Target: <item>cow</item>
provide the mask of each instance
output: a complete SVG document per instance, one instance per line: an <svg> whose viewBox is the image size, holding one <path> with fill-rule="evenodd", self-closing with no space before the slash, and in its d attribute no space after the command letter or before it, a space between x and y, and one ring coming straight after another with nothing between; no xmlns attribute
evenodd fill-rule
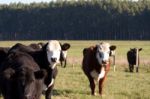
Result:
<svg viewBox="0 0 150 99"><path fill-rule="evenodd" d="M37 43L32 43L28 45L27 46L20 43L14 44L16 45L12 47L15 47L11 49L14 49L19 50L24 52L28 52L39 51L45 46L46 46L46 44L41 42L39 43L35 44ZM60 57L59 61L60 61L61 66L65 68L66 67L67 59L67 51L70 47L70 44L68 43L61 44L60 42L61 47L62 51L61 49Z"/></svg>
<svg viewBox="0 0 150 99"><path fill-rule="evenodd" d="M30 55L26 53L18 51L14 51L9 53L1 64L0 69L0 89L2 94L4 98L5 99L40 99L40 95L42 94L42 90L44 83L44 78L45 78L47 73L46 72L43 68L43 70L40 69L38 65Z"/></svg>
<svg viewBox="0 0 150 99"><path fill-rule="evenodd" d="M129 66L129 71L132 72L134 71L134 65L136 65L136 72L138 72L139 64L139 52L143 49L141 48L130 48L130 49L127 53L127 58Z"/></svg>
<svg viewBox="0 0 150 99"><path fill-rule="evenodd" d="M67 64L67 51L70 47L70 44L66 43L62 44L64 45L60 44L62 45L62 50L60 55L60 59L61 67L64 67L65 68Z"/></svg>
<svg viewBox="0 0 150 99"><path fill-rule="evenodd" d="M41 49L42 50L37 50L32 48L31 46L27 46L19 43L13 46L9 51L9 52L18 51L25 52L32 56L35 61L40 67L41 69L45 69L47 73L47 77L46 75L45 80L44 82L46 87L45 90L45 95L46 99L51 99L52 90L54 86L54 81L57 75L58 71L56 65L59 63L61 54L62 52L67 50L69 47L67 46L71 45L67 43L63 44L60 44L59 41L55 40L50 40L50 41L43 45Z"/></svg>
<svg viewBox="0 0 150 99"><path fill-rule="evenodd" d="M82 69L84 73L87 77L90 83L91 94L94 95L95 95L95 84L94 80L98 81L99 87L99 94L102 95L102 93L103 83L106 77L107 72L108 73L110 66L110 59L109 59L112 53L116 48L115 44L110 46L110 44L106 42L102 42L100 43L95 46L91 46L87 48L84 48L83 50L83 54Z"/></svg>

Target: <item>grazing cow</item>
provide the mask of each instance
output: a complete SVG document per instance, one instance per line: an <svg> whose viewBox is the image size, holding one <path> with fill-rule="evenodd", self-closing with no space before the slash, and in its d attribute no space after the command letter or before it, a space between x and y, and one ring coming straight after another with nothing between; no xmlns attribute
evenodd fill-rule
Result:
<svg viewBox="0 0 150 99"><path fill-rule="evenodd" d="M46 75L46 71L40 69L38 65L30 55L26 53L17 51L15 52L16 51L9 53L5 59L1 64L0 69L0 89L2 94L4 98L5 99L39 99L41 94L42 94L42 90L44 83L44 78Z"/></svg>
<svg viewBox="0 0 150 99"><path fill-rule="evenodd" d="M134 48L130 49L127 53L127 58L129 65L129 71L132 72L134 71L134 65L136 65L136 72L138 72L139 64L139 52L143 49L141 48Z"/></svg>
<svg viewBox="0 0 150 99"><path fill-rule="evenodd" d="M109 71L110 65L110 61L109 59L111 55L112 51L114 51L116 48L116 46L112 45L111 47L110 44L105 42L102 42L95 46L92 46L88 48L84 48L83 52L83 56L82 67L83 71L87 77L90 83L91 93L93 95L95 95L95 84L94 80L97 80L99 84L99 94L102 95L102 93L103 83L106 77L107 72Z"/></svg>
<svg viewBox="0 0 150 99"><path fill-rule="evenodd" d="M66 43L62 45L60 45L60 43L58 41L54 40L50 40L49 42L42 46L41 50L37 50L37 51L34 49L30 47L26 46L22 44L17 44L12 47L9 51L10 52L16 51L20 51L25 52L32 56L33 58L40 67L41 69L45 69L46 70L48 75L47 75L45 79L46 91L46 99L51 99L51 96L52 90L54 86L54 81L56 77L58 71L56 66L59 62L61 53L63 50L65 51L69 48L66 46L70 45Z"/></svg>
<svg viewBox="0 0 150 99"><path fill-rule="evenodd" d="M60 55L60 59L61 67L64 67L65 69L67 62L67 51L70 47L70 44L66 43L65 42L62 46L62 50Z"/></svg>

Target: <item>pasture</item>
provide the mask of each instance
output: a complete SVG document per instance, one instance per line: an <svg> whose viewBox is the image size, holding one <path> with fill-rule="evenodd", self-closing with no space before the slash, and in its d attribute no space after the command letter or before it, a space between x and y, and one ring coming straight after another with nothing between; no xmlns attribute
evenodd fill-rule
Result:
<svg viewBox="0 0 150 99"><path fill-rule="evenodd" d="M104 83L104 94L103 99L146 99L150 99L150 41L106 41L113 45L117 45L116 54L116 72L113 72L113 66L111 66L111 68ZM89 84L88 80L84 74L81 68L82 58L82 52L83 48L91 46L96 44L101 41L59 41L62 42L67 42L71 44L71 48L68 51L68 62L66 68L61 68L58 64L58 68L59 72L55 82L55 85L53 93L52 99L102 99L99 95L93 96L90 95L90 91ZM140 62L139 73L133 72L135 73L132 73L128 72L128 67L127 58L126 54L129 49L135 47L140 47L144 49L140 52ZM47 41L1 41L0 44L1 47L5 47L14 45L17 42L23 43L24 44L28 44L34 42L45 42ZM96 85L96 91L98 94L98 89ZM42 99L44 99L44 96L42 96Z"/></svg>

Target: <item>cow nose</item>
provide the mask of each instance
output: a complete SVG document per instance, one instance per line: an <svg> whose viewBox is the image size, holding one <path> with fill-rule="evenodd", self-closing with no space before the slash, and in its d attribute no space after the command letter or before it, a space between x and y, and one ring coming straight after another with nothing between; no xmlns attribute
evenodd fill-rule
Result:
<svg viewBox="0 0 150 99"><path fill-rule="evenodd" d="M52 63L53 62L56 62L57 58L51 58Z"/></svg>
<svg viewBox="0 0 150 99"><path fill-rule="evenodd" d="M108 62L106 60L102 60L102 64L106 64Z"/></svg>

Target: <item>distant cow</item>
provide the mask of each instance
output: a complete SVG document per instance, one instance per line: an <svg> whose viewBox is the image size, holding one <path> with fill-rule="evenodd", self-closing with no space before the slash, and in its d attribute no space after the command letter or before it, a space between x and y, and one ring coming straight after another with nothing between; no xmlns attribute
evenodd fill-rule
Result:
<svg viewBox="0 0 150 99"><path fill-rule="evenodd" d="M141 48L134 48L130 49L127 53L127 58L129 65L129 71L132 72L134 71L134 65L136 65L136 72L138 72L139 64L139 52L143 49Z"/></svg>
<svg viewBox="0 0 150 99"><path fill-rule="evenodd" d="M61 46L62 50L60 56L60 60L61 66L65 68L67 63L67 51L70 47L70 44L66 43L62 44L64 45L61 44L62 48Z"/></svg>
<svg viewBox="0 0 150 99"><path fill-rule="evenodd" d="M13 52L8 54L4 61L1 63L0 70L0 89L4 98L5 99L39 99L41 94L42 94L42 90L44 83L44 77L46 76L46 72L44 70L40 70L39 66L38 65L31 56L26 53L17 51L15 53L15 51Z"/></svg>
<svg viewBox="0 0 150 99"><path fill-rule="evenodd" d="M56 77L58 71L56 66L59 62L61 53L63 51L65 51L69 48L66 46L70 45L66 43L62 45L60 45L60 43L56 40L50 40L49 42L42 46L41 50L37 50L37 51L34 49L25 45L21 44L17 44L12 47L9 51L10 52L16 51L20 51L25 52L32 56L33 58L40 67L41 69L45 69L47 71L47 75L44 82L45 82L46 88L47 86L46 91L46 99L51 99L51 96L52 90L54 86L54 81Z"/></svg>
<svg viewBox="0 0 150 99"><path fill-rule="evenodd" d="M99 94L102 95L102 93L103 83L106 77L107 72L109 71L110 65L110 61L109 59L111 55L112 51L114 51L116 48L116 46L112 45L111 47L110 44L105 42L102 42L95 46L92 46L88 48L84 48L83 53L83 57L82 68L90 83L91 93L93 96L95 93L95 84L94 80L98 81L99 85Z"/></svg>

